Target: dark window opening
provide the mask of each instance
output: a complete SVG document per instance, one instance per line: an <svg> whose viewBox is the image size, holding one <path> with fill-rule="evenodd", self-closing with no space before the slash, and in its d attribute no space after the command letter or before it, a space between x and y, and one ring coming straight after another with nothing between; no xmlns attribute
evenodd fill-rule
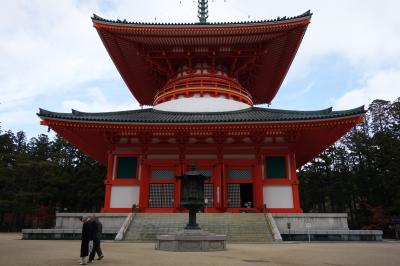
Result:
<svg viewBox="0 0 400 266"><path fill-rule="evenodd" d="M117 178L124 179L132 179L136 178L137 168L137 157L118 157L118 161L117 168L118 169L117 174Z"/></svg>
<svg viewBox="0 0 400 266"><path fill-rule="evenodd" d="M286 162L285 157L266 157L266 177L269 178L286 178Z"/></svg>

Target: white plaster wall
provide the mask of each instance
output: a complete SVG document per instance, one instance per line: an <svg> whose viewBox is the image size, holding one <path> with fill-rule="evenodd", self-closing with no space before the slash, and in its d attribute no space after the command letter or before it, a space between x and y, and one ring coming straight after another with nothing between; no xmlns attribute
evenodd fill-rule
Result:
<svg viewBox="0 0 400 266"><path fill-rule="evenodd" d="M202 98L200 95L194 95L193 97L187 98L181 98L170 100L166 102L158 104L153 107L156 110L164 111L181 112L212 112L233 111L246 109L251 107L250 105L230 99L226 99L224 96L218 97L212 97L208 95L204 95Z"/></svg>
<svg viewBox="0 0 400 266"><path fill-rule="evenodd" d="M266 204L267 208L294 208L293 201L292 186L280 185L271 185L269 186L264 186L263 188L264 204Z"/></svg>
<svg viewBox="0 0 400 266"><path fill-rule="evenodd" d="M137 205L139 204L139 190L140 192L139 186L117 186L113 185L111 189L111 198L110 207L113 208L131 208L134 203Z"/></svg>

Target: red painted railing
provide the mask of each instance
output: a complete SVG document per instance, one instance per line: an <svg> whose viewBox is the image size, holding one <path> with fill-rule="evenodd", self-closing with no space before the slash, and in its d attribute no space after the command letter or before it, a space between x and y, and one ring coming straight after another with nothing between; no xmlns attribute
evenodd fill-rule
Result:
<svg viewBox="0 0 400 266"><path fill-rule="evenodd" d="M238 82L231 78L226 76L215 74L192 74L185 76L176 78L171 80L160 90L156 93L153 103L155 105L177 98L180 96L191 97L195 94L200 94L201 97L205 94L215 97L225 96L227 98L246 103L246 104L253 105L252 97L249 92L242 87Z"/></svg>

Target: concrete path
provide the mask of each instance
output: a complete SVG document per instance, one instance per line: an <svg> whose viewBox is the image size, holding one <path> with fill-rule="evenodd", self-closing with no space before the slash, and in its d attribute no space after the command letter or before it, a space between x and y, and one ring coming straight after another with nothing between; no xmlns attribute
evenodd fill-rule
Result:
<svg viewBox="0 0 400 266"><path fill-rule="evenodd" d="M271 265L325 265L330 266L353 265L375 265L396 266L400 265L400 242L393 241L375 242L308 243L258 244L228 244L228 250L223 252L201 253L180 253L160 251L155 251L153 243L133 243L106 241L101 244L106 258L101 261L95 261L93 265L103 266L110 265L138 265L142 266L151 265L187 265L191 266L212 265L226 265L230 266L241 265ZM49 240L21 240L21 234L0 234L0 266L23 265L39 266L50 265L78 265L80 245L79 241Z"/></svg>

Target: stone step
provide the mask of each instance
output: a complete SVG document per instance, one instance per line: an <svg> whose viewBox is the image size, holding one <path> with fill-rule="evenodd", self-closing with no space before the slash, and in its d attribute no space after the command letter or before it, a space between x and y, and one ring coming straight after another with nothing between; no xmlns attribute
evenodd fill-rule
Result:
<svg viewBox="0 0 400 266"><path fill-rule="evenodd" d="M218 234L227 234L227 241L238 242L271 242L273 238L268 227L263 214L245 213L221 213L217 214L203 213L197 214L197 221L202 229ZM137 213L125 236L124 240L137 241L150 241L154 240L158 234L166 234L175 232L183 229L186 225L188 218L188 214L184 213L165 213L161 214L145 213Z"/></svg>

